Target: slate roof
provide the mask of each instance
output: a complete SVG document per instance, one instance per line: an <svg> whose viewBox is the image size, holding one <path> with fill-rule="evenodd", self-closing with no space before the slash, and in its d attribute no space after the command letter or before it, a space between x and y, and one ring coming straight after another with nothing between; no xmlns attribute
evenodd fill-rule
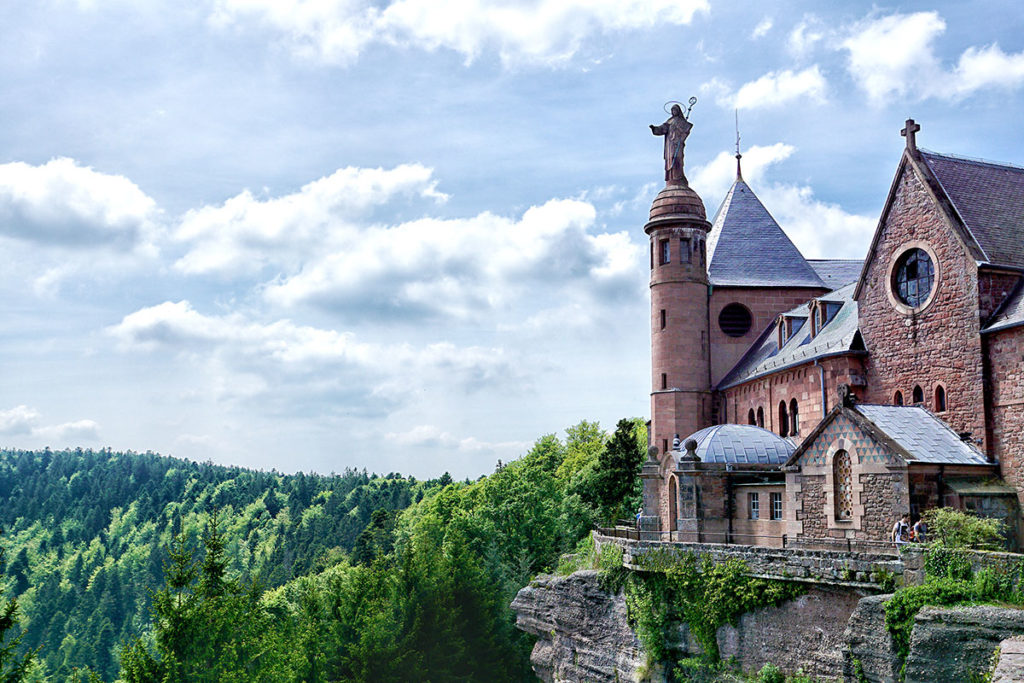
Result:
<svg viewBox="0 0 1024 683"><path fill-rule="evenodd" d="M806 259L808 263L827 287L832 291L848 284L856 282L863 266L863 260L839 259Z"/></svg>
<svg viewBox="0 0 1024 683"><path fill-rule="evenodd" d="M840 302L842 306L833 318L812 339L810 335L810 324L806 321L809 311L805 304L783 314L789 316L806 319L800 329L779 349L777 343L777 326L774 322L764 331L747 352L719 383L717 389L721 390L788 367L803 364L819 358L862 349L856 339L858 332L858 306L852 295L856 283L852 282L837 290L820 296L820 300Z"/></svg>
<svg viewBox="0 0 1024 683"><path fill-rule="evenodd" d="M708 275L713 286L779 286L827 288L821 279L743 180L738 178L728 192L715 217L707 242L709 261Z"/></svg>
<svg viewBox="0 0 1024 683"><path fill-rule="evenodd" d="M1024 168L1015 166L934 153L920 149L921 157L937 180L990 264L1019 267L1024 266Z"/></svg>
<svg viewBox="0 0 1024 683"><path fill-rule="evenodd" d="M929 411L919 406L904 406L857 404L851 408L865 418L906 452L901 455L910 462L933 464L980 465L992 465L976 447L961 440L949 426Z"/></svg>
<svg viewBox="0 0 1024 683"><path fill-rule="evenodd" d="M793 444L770 431L752 425L722 424L700 430L689 437L698 442L696 452L702 462L715 463L744 464L767 464L780 465L785 463L795 449Z"/></svg>

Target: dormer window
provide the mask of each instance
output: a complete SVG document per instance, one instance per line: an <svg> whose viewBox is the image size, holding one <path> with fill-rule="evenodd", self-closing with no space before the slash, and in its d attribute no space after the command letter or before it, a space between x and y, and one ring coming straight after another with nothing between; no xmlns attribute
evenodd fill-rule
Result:
<svg viewBox="0 0 1024 683"><path fill-rule="evenodd" d="M812 338L818 334L836 315L842 307L842 303L815 300L810 304L811 330L811 334Z"/></svg>

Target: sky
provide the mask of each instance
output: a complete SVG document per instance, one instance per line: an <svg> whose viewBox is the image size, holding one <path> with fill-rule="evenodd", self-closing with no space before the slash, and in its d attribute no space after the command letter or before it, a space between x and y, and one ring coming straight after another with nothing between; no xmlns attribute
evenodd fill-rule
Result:
<svg viewBox="0 0 1024 683"><path fill-rule="evenodd" d="M348 467L429 477L478 477L527 451L535 439L587 419L611 430L619 418L649 415L649 276L643 228L651 201L663 184L662 143L647 127L667 119L665 103L697 97L686 152L687 174L712 217L735 176L736 119L739 123L744 178L807 258L863 258L905 142L898 134L908 116L920 122L919 146L939 152L1024 164L1024 14L1014 2L868 4L859 2L722 3L715 0L192 0L41 0L0 6L0 306L0 447L137 450L284 472L340 472Z"/></svg>

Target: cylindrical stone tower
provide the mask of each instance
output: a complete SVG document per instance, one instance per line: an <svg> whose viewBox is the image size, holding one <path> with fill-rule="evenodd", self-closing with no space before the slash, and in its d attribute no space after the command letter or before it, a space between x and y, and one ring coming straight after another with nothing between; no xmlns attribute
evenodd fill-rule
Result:
<svg viewBox="0 0 1024 683"><path fill-rule="evenodd" d="M651 444L659 449L661 463L665 464L665 455L671 450L676 434L681 439L710 424L711 405L708 290L706 239L710 227L702 200L687 184L684 178L679 182L670 181L654 200L645 230L650 239L651 271L652 375L651 412Z"/></svg>

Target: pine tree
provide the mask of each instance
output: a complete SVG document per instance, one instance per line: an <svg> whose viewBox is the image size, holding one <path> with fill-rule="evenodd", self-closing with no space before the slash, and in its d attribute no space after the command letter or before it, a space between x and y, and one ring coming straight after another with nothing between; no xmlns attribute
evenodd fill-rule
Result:
<svg viewBox="0 0 1024 683"><path fill-rule="evenodd" d="M23 634L11 637L16 631L18 626L18 607L16 599L12 598L0 606L0 683L19 683L27 679L28 672L34 661L34 651L18 656L17 651ZM0 547L0 568L4 565L3 561L5 549ZM0 569L0 583L2 583L3 573Z"/></svg>

